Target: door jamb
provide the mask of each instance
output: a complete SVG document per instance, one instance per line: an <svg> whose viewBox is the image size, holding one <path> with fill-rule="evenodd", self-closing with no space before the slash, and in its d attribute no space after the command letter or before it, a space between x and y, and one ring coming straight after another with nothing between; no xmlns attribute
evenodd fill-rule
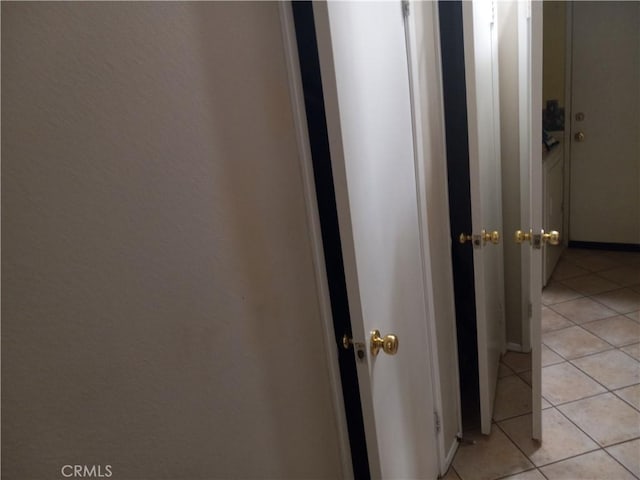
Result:
<svg viewBox="0 0 640 480"><path fill-rule="evenodd" d="M312 252L321 317L324 334L323 341L329 375L335 424L338 432L343 478L354 479L348 433L343 391L341 386L337 347L335 337L322 239L310 147L305 106L292 10L289 2L279 2L279 8L285 59L287 67L289 87L296 139L298 147L307 221L312 248Z"/></svg>
<svg viewBox="0 0 640 480"><path fill-rule="evenodd" d="M423 96L429 93L420 91L420 63L417 34L415 23L424 20L416 15L413 7L406 21L407 46L414 133L414 145L416 168L416 188L418 195L418 208L422 258L428 340L431 351L431 373L433 398L435 414L442 418L442 394L435 313L433 279L431 264L431 250L429 238L429 230L437 226L430 223L428 218L425 173L426 154L423 147L424 143L423 139L425 130L432 122L423 122L422 113ZM433 122L437 123L436 129L440 128L441 135L437 136L441 143L440 148L442 152L446 152L444 129L444 112L441 81L442 77L439 24L438 18L437 1L421 7L433 9L432 23L424 28L433 28L435 54L438 61L433 65L434 77L439 82L437 90L440 95L439 102L435 102L440 109L436 112L430 112L434 118ZM447 472L459 445L456 438L448 449L444 437L444 427L436 431L436 440L438 447L438 465L442 476ZM460 406L459 373L457 368L454 373L456 387L457 419L456 429L460 433L462 424ZM455 317L450 326L454 344L454 364L458 364ZM444 228L450 238L450 229L448 223ZM448 197L444 200L444 205L448 206ZM429 133L433 133L433 126ZM454 285L450 285L452 292ZM446 217L450 215L447 210Z"/></svg>
<svg viewBox="0 0 640 480"><path fill-rule="evenodd" d="M563 210L563 229L561 237L564 248L568 247L570 236L569 225L570 227L570 212L571 162L572 138L572 84L573 64L572 60L573 48L573 7L572 2L566 2L565 11L566 18L565 33L565 106L564 105L565 113L564 138L563 143L564 153Z"/></svg>

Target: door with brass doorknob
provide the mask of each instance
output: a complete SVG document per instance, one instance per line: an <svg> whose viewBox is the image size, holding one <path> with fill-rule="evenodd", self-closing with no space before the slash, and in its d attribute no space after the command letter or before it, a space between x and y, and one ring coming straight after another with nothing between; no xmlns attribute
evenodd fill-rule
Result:
<svg viewBox="0 0 640 480"><path fill-rule="evenodd" d="M500 243L500 233L496 230L492 231L488 231L483 229L480 234L475 236L470 234L461 233L458 238L459 243L464 244L468 242L470 243L473 242L477 246L483 245L489 243L496 245Z"/></svg>
<svg viewBox="0 0 640 480"><path fill-rule="evenodd" d="M389 355L395 355L398 350L398 339L396 335L392 334L388 334L382 337L379 330L374 330L371 332L370 345L370 350L372 355L377 356L380 350Z"/></svg>
<svg viewBox="0 0 640 480"><path fill-rule="evenodd" d="M546 232L543 229L539 235L533 234L531 230L526 232L522 230L517 230L514 235L514 240L517 244L521 244L524 242L528 242L534 246L534 248L540 248L541 244L559 245L560 241L560 236L559 232L554 230Z"/></svg>
<svg viewBox="0 0 640 480"><path fill-rule="evenodd" d="M339 348L354 355L358 384L347 387L358 391L362 407L361 420L366 437L366 455L370 471L360 477L385 478L436 478L439 474L439 443L435 433L435 393L432 375L436 351L431 348L430 329L431 315L427 308L431 303L430 271L424 269L420 203L414 151L415 140L412 125L412 108L404 24L397 21L400 2L377 2L367 5L357 2L317 2L313 8L323 81L327 80L335 88L324 90L327 123L340 126L328 131L331 148L332 177L339 224L340 258L344 271L344 286L351 328L340 332ZM399 420L409 416L413 420L412 429ZM358 31L363 42L352 42L353 31ZM383 97L393 100L381 104L375 100ZM370 57L376 61L358 61Z"/></svg>
<svg viewBox="0 0 640 480"><path fill-rule="evenodd" d="M492 27L491 2L465 2L453 8L443 1L441 15L456 25L455 19L461 17L460 32L473 32L468 35L459 33L464 43L463 53L456 45L459 40L450 34L442 35L443 67L448 78L458 78L457 72L451 65L464 64L467 76L458 89L453 81L445 94L445 110L452 121L447 120L447 164L449 175L449 200L452 241L452 260L458 346L462 419L463 429L476 428L480 422L482 433L490 434L500 355L503 349L505 335L503 245L501 241L502 223L502 199L499 102L498 82L494 76L498 70L497 30ZM466 102L459 102L458 94L466 94ZM459 116L460 103L464 103L463 114ZM462 139L460 131L468 132Z"/></svg>

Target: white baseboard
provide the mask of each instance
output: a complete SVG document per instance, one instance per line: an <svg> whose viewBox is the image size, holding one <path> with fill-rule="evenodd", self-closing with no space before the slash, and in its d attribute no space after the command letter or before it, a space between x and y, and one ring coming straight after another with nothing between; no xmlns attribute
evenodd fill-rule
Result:
<svg viewBox="0 0 640 480"><path fill-rule="evenodd" d="M449 469L456 453L459 445L458 436L454 437L454 438L452 443L445 458L445 462L442 466L441 477L443 477Z"/></svg>
<svg viewBox="0 0 640 480"><path fill-rule="evenodd" d="M520 344L515 343L511 342L508 342L506 346L506 350L508 351L519 352L523 352L522 345Z"/></svg>

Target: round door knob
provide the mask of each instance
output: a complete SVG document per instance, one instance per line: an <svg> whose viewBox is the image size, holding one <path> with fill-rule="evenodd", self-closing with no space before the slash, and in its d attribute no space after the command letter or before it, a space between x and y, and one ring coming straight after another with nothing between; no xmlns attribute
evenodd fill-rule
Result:
<svg viewBox="0 0 640 480"><path fill-rule="evenodd" d="M543 230L542 235L542 241L551 245L558 245L559 243L559 232L555 231L551 231L546 233Z"/></svg>
<svg viewBox="0 0 640 480"><path fill-rule="evenodd" d="M370 350L373 356L377 356L381 348L387 355L396 355L398 348L398 340L397 336L393 334L389 334L382 337L379 330L373 330L371 334Z"/></svg>
<svg viewBox="0 0 640 480"><path fill-rule="evenodd" d="M461 233L458 238L459 239L459 243L463 244L467 242L468 241L472 241L472 235Z"/></svg>
<svg viewBox="0 0 640 480"><path fill-rule="evenodd" d="M514 235L514 239L517 244L521 244L525 241L530 241L531 239L531 232L525 232L521 230L517 230Z"/></svg>
<svg viewBox="0 0 640 480"><path fill-rule="evenodd" d="M574 137L576 141L581 142L585 140L585 135L582 131L575 133Z"/></svg>
<svg viewBox="0 0 640 480"><path fill-rule="evenodd" d="M498 231L486 232L488 231L483 230L482 233L483 242L485 243L490 241L493 245L498 244L500 239L500 235Z"/></svg>

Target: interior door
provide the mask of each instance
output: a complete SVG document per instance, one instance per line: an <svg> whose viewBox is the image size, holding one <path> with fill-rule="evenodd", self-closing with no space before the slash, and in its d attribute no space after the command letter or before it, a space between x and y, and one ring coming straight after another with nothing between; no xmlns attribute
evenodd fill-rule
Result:
<svg viewBox="0 0 640 480"><path fill-rule="evenodd" d="M473 244L474 278L476 297L476 307L481 429L484 434L490 434L499 361L505 342L504 308L503 250L500 237L492 236L492 232L502 233L502 211L500 157L497 29L494 20L494 7L492 2L463 2L463 19L469 147L469 161L473 234L471 240Z"/></svg>
<svg viewBox="0 0 640 480"><path fill-rule="evenodd" d="M541 306L543 251L545 244L543 240L542 162L542 139L541 134L542 114L542 2L518 2L518 42L520 119L521 221L530 238L523 243L521 251L523 301L528 313L528 322L524 322L523 344L531 343L532 428L532 438L542 441L541 404Z"/></svg>
<svg viewBox="0 0 640 480"><path fill-rule="evenodd" d="M572 66L572 90L570 204L570 240L575 241L640 244L640 2L574 2L573 9Z"/></svg>
<svg viewBox="0 0 640 480"><path fill-rule="evenodd" d="M438 474L436 439L434 419L421 243L418 212L411 97L405 36L405 21L401 1L388 2L316 2L314 8L331 154L353 336L354 351L358 359L358 371L371 473L374 478L436 478ZM384 353L373 354L370 347L372 330L398 335L399 347L395 356Z"/></svg>

